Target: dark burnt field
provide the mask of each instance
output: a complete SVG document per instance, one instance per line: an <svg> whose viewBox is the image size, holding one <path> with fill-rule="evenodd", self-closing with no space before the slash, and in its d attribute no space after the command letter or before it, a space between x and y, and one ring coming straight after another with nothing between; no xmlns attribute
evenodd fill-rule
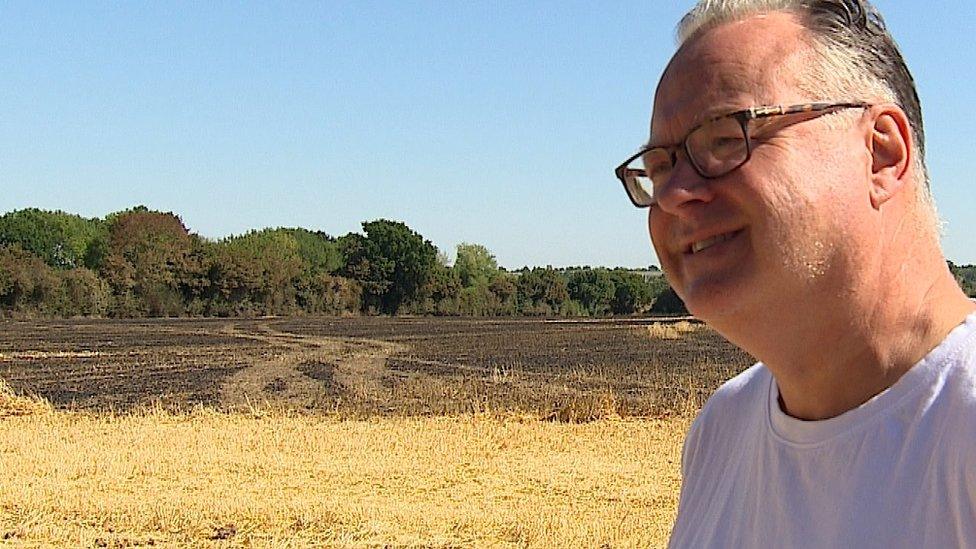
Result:
<svg viewBox="0 0 976 549"><path fill-rule="evenodd" d="M525 413L552 419L576 421L608 416L665 416L693 409L722 382L750 364L751 359L704 326L636 320L586 321L507 320L456 318L295 318L259 319L0 321L0 378L18 392L39 394L61 408L125 412L151 405L180 410L202 405L231 410L273 406L302 411L336 413L350 416L436 414L480 412Z"/></svg>

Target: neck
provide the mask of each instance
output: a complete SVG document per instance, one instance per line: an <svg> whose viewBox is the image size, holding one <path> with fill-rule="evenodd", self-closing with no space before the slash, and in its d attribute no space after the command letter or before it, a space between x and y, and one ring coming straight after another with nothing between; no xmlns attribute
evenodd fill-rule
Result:
<svg viewBox="0 0 976 549"><path fill-rule="evenodd" d="M764 362L774 375L780 391L784 412L799 419L818 420L833 417L855 408L892 385L907 371L940 343L952 329L976 308L960 289L940 255L937 263L930 262L929 277L921 277L919 271L901 266L893 271L880 269L877 279L833 298L818 299L816 303L776 308L775 312L749 315L765 326L757 327L755 322L717 323L716 329L734 343ZM806 311L800 318L794 312L799 310Z"/></svg>

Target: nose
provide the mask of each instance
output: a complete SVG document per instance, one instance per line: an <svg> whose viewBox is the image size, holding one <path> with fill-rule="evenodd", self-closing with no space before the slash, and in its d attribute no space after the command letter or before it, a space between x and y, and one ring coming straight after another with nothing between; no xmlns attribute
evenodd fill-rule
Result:
<svg viewBox="0 0 976 549"><path fill-rule="evenodd" d="M683 150L676 155L675 163L669 178L655 193L657 208L669 213L680 216L684 213L695 209L696 205L702 205L712 201L715 195L712 180L702 177L692 165Z"/></svg>

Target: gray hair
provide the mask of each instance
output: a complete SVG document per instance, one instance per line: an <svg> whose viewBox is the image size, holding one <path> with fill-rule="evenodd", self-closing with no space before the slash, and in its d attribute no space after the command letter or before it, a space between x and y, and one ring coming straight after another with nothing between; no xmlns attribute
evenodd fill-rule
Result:
<svg viewBox="0 0 976 549"><path fill-rule="evenodd" d="M918 176L919 198L934 211L925 156L924 130L920 102L913 78L897 45L889 32L881 15L868 0L699 0L698 4L679 22L677 33L679 46L699 35L722 24L746 19L753 16L773 12L790 12L798 14L800 23L808 30L814 46L811 50L815 61L808 74L801 76L801 88L809 94L830 94L838 97L815 97L819 100L870 100L873 96L896 104L904 110L910 123L912 136L917 149L914 166Z"/></svg>

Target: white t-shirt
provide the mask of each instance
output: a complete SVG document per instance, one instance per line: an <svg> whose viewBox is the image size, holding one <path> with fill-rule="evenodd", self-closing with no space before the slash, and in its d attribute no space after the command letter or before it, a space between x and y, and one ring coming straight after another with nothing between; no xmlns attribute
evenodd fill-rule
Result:
<svg viewBox="0 0 976 549"><path fill-rule="evenodd" d="M670 548L741 547L808 547L895 548L976 547L976 312L891 387L858 408L824 421L801 421L784 414L778 405L778 388L769 370L760 362L725 384L711 397L692 426L685 442L682 464L684 481Z"/></svg>

